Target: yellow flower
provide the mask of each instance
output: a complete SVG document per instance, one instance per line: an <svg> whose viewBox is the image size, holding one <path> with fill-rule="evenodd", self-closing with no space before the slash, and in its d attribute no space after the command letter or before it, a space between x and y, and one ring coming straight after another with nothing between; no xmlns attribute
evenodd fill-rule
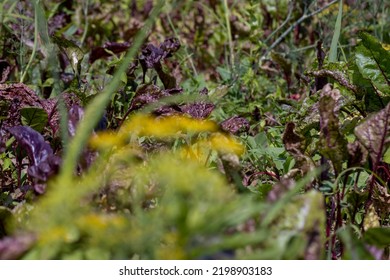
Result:
<svg viewBox="0 0 390 280"><path fill-rule="evenodd" d="M208 141L201 140L190 146L186 146L179 150L179 152L182 158L193 160L204 164L206 161L211 150L210 143L206 142Z"/></svg>
<svg viewBox="0 0 390 280"><path fill-rule="evenodd" d="M244 153L245 149L243 145L231 136L220 133L216 133L212 135L210 140L212 149L219 151L217 152L226 153L232 153L237 155L241 155Z"/></svg>
<svg viewBox="0 0 390 280"><path fill-rule="evenodd" d="M91 137L89 143L90 147L94 149L108 149L114 147L120 147L124 145L125 145L125 138L120 135L116 133L107 131L103 131L96 134Z"/></svg>
<svg viewBox="0 0 390 280"><path fill-rule="evenodd" d="M390 44L388 44L382 43L382 46L386 51L390 51Z"/></svg>
<svg viewBox="0 0 390 280"><path fill-rule="evenodd" d="M218 127L214 122L206 120L198 120L194 119L184 116L179 116L161 117L157 118L147 115L138 114L133 116L128 120L120 131L121 134L135 134L141 136L153 136L159 138L168 138L176 136L181 133L190 133L211 132L216 131Z"/></svg>

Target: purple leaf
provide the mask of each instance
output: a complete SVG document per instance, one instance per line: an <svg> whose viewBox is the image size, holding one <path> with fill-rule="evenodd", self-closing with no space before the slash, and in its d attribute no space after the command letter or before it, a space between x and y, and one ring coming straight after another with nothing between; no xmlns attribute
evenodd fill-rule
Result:
<svg viewBox="0 0 390 280"><path fill-rule="evenodd" d="M320 125L320 143L319 141L320 148L319 150L321 154L331 161L335 170L339 174L342 170L343 161L348 158L347 147L347 141L340 129L338 113L339 113L341 96L339 89L332 89L328 83L322 90L319 103Z"/></svg>
<svg viewBox="0 0 390 280"><path fill-rule="evenodd" d="M208 117L215 108L214 104L201 101L199 102L181 105L180 108L181 112L189 115L193 117L194 118L200 119L204 119ZM207 88L203 88L203 89L199 91L199 95L203 97L208 95L208 90Z"/></svg>
<svg viewBox="0 0 390 280"><path fill-rule="evenodd" d="M180 49L179 48L181 47L179 40L176 38L168 38L160 45L160 49L163 50L164 56L164 58L173 56L171 55Z"/></svg>
<svg viewBox="0 0 390 280"><path fill-rule="evenodd" d="M175 38L169 38L164 41L158 48L152 44L147 45L142 48L141 53L139 57L139 61L142 67L143 71L143 84L145 81L145 77L147 69L154 69L157 73L161 81L163 82L165 89L170 89L176 87L176 80L173 76L168 73L164 72L161 62L164 59L169 57L180 48L180 42Z"/></svg>
<svg viewBox="0 0 390 280"><path fill-rule="evenodd" d="M16 138L20 147L26 151L30 161L34 165L38 165L42 162L47 160L50 155L53 155L53 151L48 143L46 143L42 135L33 129L27 126L16 126L7 130Z"/></svg>
<svg viewBox="0 0 390 280"><path fill-rule="evenodd" d="M58 172L60 164L60 158L54 155L52 149L49 144L45 142L43 136L33 129L29 127L25 126L16 126L9 129L8 130L16 139L20 148L26 151L30 162L30 165L27 172L32 177L41 182L45 182L52 175Z"/></svg>
<svg viewBox="0 0 390 280"><path fill-rule="evenodd" d="M295 123L291 122L290 122L286 124L286 127L282 138L286 151L290 152L293 155L299 155L299 156L303 154L304 142L304 138L299 135L295 133Z"/></svg>
<svg viewBox="0 0 390 280"><path fill-rule="evenodd" d="M160 62L164 57L164 51L158 47L156 47L151 44L149 44L144 47L143 47L141 51L141 55L139 56L139 60L144 71L148 69L153 69L155 66L160 64Z"/></svg>
<svg viewBox="0 0 390 280"><path fill-rule="evenodd" d="M384 109L368 117L360 124L355 128L355 134L360 143L368 150L369 154L374 165L374 171L381 161L384 153L389 146L390 124L390 102Z"/></svg>
<svg viewBox="0 0 390 280"><path fill-rule="evenodd" d="M139 88L136 93L130 105L130 107L129 111L137 110L145 106L146 105L156 102L160 99L164 97L167 97L182 93L182 89L176 88L171 89L167 90L162 90L158 87L154 85L144 85Z"/></svg>
<svg viewBox="0 0 390 280"><path fill-rule="evenodd" d="M20 119L20 109L27 107L35 107L42 108L42 103L36 93L25 85L21 83L11 84L0 84L0 94L1 116L3 116L3 113L6 109L7 115L3 119L0 125L3 129L6 129L21 124Z"/></svg>
<svg viewBox="0 0 390 280"><path fill-rule="evenodd" d="M8 79L12 69L11 65L7 62L9 61L3 60L1 58L0 63L0 83L5 83Z"/></svg>
<svg viewBox="0 0 390 280"><path fill-rule="evenodd" d="M222 122L220 125L223 131L229 132L233 134L237 134L241 132L247 132L249 129L249 121L246 119L242 117L236 116L234 116Z"/></svg>
<svg viewBox="0 0 390 280"><path fill-rule="evenodd" d="M23 255L33 244L35 240L34 236L30 234L26 234L22 235L9 237L6 237L0 240L0 259L3 260L10 260L17 259Z"/></svg>
<svg viewBox="0 0 390 280"><path fill-rule="evenodd" d="M110 57L112 54L110 52L117 54L126 51L130 46L131 45L127 42L122 43L112 42L107 42L101 47L94 48L91 52L89 60L91 64L92 63L98 59L103 58Z"/></svg>
<svg viewBox="0 0 390 280"><path fill-rule="evenodd" d="M204 119L208 117L214 109L215 105L211 103L199 102L198 102L191 104L187 104L180 106L182 112L190 115L194 118L200 119Z"/></svg>

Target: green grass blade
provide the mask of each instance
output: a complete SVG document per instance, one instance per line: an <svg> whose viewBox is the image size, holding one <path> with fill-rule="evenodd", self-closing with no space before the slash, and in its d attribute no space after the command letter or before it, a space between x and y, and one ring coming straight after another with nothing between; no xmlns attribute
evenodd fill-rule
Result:
<svg viewBox="0 0 390 280"><path fill-rule="evenodd" d="M339 4L339 8L338 15L336 21L335 28L331 44L330 52L329 57L329 62L337 62L338 60L337 52L339 39L341 31L342 14L343 8L343 2L344 1L340 0Z"/></svg>
<svg viewBox="0 0 390 280"><path fill-rule="evenodd" d="M69 144L67 151L64 155L62 168L59 175L59 181L64 180L66 183L71 178L76 167L78 159L90 136L94 128L103 114L105 107L109 102L113 94L118 88L121 81L121 77L134 57L136 56L138 50L141 46L155 20L163 6L164 1L159 1L157 5L146 22L144 26L137 34L131 47L125 56L120 66L114 75L110 83L105 87L101 93L97 95L87 107L85 111L84 119L79 123L78 128L74 137Z"/></svg>

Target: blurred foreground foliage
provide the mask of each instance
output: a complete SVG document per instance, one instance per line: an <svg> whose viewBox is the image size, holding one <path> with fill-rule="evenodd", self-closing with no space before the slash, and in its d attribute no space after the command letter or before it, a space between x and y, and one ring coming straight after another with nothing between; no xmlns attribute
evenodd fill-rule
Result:
<svg viewBox="0 0 390 280"><path fill-rule="evenodd" d="M144 1L124 0L5 1L1 1L0 58L0 259L388 259L390 210L389 87L390 83L389 24L385 18L389 5L382 1Z"/></svg>

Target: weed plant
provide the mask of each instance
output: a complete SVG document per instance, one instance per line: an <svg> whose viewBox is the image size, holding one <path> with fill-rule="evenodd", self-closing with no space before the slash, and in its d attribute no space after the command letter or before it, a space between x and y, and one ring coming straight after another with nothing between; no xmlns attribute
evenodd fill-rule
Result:
<svg viewBox="0 0 390 280"><path fill-rule="evenodd" d="M389 4L385 1L319 1L245 1L223 0L192 1L114 0L17 1L1 0L0 8L0 259L389 259L390 237L389 150L390 124L390 28L387 18Z"/></svg>

